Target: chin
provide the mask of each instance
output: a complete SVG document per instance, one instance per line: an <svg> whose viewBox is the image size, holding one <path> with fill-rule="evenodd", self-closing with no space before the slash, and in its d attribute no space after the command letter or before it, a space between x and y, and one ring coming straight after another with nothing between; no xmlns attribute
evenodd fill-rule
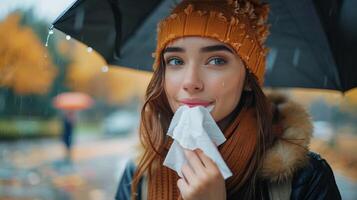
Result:
<svg viewBox="0 0 357 200"><path fill-rule="evenodd" d="M223 119L224 118L218 117L217 118L214 114L212 114L211 113L212 117L216 123Z"/></svg>
<svg viewBox="0 0 357 200"><path fill-rule="evenodd" d="M214 112L216 111L214 110L213 109L211 113L210 113L215 122L217 122L221 120L221 117L216 115L218 114Z"/></svg>

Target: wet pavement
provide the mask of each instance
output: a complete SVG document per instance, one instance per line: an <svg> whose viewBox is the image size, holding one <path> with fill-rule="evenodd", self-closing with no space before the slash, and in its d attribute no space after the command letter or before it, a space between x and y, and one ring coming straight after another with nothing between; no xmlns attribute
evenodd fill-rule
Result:
<svg viewBox="0 0 357 200"><path fill-rule="evenodd" d="M79 136L77 140L73 153L73 160L70 162L64 158L64 149L60 141L55 138L49 139L24 140L13 142L0 142L0 200L83 200L92 200L113 199L115 194L117 183L125 163L131 155L133 145L137 142L132 138L101 138L97 136ZM357 183L335 172L336 176L336 180L342 194L343 200L353 200L357 199Z"/></svg>
<svg viewBox="0 0 357 200"><path fill-rule="evenodd" d="M118 181L119 173L130 155L127 153L134 144L134 140L129 138L119 139L107 139L92 137L93 138L84 137L79 139L74 149L72 163L64 158L64 149L58 139L50 139L28 140L13 142L0 142L0 200L47 200L51 199L58 200L86 199L90 200L113 199Z"/></svg>

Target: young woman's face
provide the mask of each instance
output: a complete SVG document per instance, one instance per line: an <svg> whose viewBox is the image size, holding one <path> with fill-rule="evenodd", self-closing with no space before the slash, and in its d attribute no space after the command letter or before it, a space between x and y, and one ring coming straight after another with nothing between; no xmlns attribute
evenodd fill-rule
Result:
<svg viewBox="0 0 357 200"><path fill-rule="evenodd" d="M242 93L245 77L245 69L241 60L234 50L227 45L216 40L202 37L184 37L173 41L164 49L163 56L166 67L165 72L165 91L171 108L174 113L180 106L185 104L191 107L201 105L206 107L211 105L215 106L211 112L215 121L219 121L231 113L238 104Z"/></svg>

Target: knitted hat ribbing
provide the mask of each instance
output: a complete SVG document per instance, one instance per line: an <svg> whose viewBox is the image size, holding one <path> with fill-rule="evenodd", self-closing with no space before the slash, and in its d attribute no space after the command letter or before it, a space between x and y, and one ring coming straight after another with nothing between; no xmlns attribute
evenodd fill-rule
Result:
<svg viewBox="0 0 357 200"><path fill-rule="evenodd" d="M264 84L265 62L267 51L264 44L268 34L269 27L266 23L269 11L268 5L259 3L255 0L184 0L176 6L168 17L159 22L157 30L157 46L154 54L155 60L153 67L156 70L160 64L160 54L167 44L176 39L189 36L198 36L212 38L222 42L228 45L235 50L247 67L258 79L260 86Z"/></svg>

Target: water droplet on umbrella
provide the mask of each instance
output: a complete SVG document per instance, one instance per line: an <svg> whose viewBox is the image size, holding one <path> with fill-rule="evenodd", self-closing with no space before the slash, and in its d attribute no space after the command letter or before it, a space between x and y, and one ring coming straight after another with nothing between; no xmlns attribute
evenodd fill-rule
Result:
<svg viewBox="0 0 357 200"><path fill-rule="evenodd" d="M45 46L48 47L48 44L50 36L54 34L53 27L52 25L49 29L46 41Z"/></svg>
<svg viewBox="0 0 357 200"><path fill-rule="evenodd" d="M87 52L91 53L93 50L91 47L88 47L87 50Z"/></svg>
<svg viewBox="0 0 357 200"><path fill-rule="evenodd" d="M69 36L68 34L66 37L66 40L70 40L71 38L70 34Z"/></svg>
<svg viewBox="0 0 357 200"><path fill-rule="evenodd" d="M104 73L108 72L109 69L108 66L103 66L101 70L102 70L103 74Z"/></svg>

